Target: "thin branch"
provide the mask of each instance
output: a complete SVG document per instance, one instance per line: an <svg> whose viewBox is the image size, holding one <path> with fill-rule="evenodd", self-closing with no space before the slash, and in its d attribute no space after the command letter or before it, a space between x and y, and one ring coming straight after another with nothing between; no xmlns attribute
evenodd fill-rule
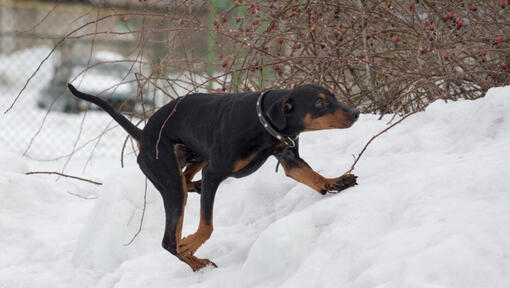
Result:
<svg viewBox="0 0 510 288"><path fill-rule="evenodd" d="M56 175L60 176L74 179L91 183L97 185L104 185L100 182L99 182L84 178L76 176L70 175L55 171L32 171L24 173L27 175L43 174L52 175Z"/></svg>
<svg viewBox="0 0 510 288"><path fill-rule="evenodd" d="M132 238L128 243L122 244L125 246L129 246L135 239L139 234L141 231L145 213L146 209L146 205L147 189L147 178L145 178L145 182L144 197L143 207L142 214L140 220L139 226L137 231Z"/></svg>
<svg viewBox="0 0 510 288"><path fill-rule="evenodd" d="M354 170L355 166L367 148L370 143L378 137L386 132L403 121L410 116L424 110L427 107L424 107L424 108L410 112L405 115L400 119L373 136L371 138L365 145L362 150L355 159L349 170L343 174L349 174Z"/></svg>

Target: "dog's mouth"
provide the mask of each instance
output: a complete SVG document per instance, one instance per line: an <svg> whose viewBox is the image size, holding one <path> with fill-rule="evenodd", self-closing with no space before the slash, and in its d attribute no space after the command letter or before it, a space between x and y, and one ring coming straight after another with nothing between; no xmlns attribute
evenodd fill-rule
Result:
<svg viewBox="0 0 510 288"><path fill-rule="evenodd" d="M328 114L318 117L314 118L309 114L306 115L303 122L305 127L304 131L313 131L331 129L345 129L350 127L358 120L359 116L359 112L355 115L348 114L351 111L344 111L339 109L334 113Z"/></svg>

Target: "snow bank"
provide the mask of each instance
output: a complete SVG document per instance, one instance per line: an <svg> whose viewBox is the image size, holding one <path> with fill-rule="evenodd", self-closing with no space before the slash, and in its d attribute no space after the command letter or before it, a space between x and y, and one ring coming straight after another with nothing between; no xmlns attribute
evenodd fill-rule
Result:
<svg viewBox="0 0 510 288"><path fill-rule="evenodd" d="M215 203L214 232L210 240L198 250L197 256L211 258L219 267L194 273L184 264L161 248L164 218L162 202L157 191L148 184L146 212L141 232L131 245L125 246L138 229L143 205L145 178L135 165L125 169L99 169L107 173L93 208L80 208L73 198L59 196L59 188L40 183L45 195L42 199L34 181L10 172L1 181L10 188L3 191L16 205L3 204L0 208L2 232L11 219L22 216L25 222L32 213L23 208L19 193L28 193L28 205L39 203L36 211L46 220L39 229L59 232L51 238L41 240L38 229L27 233L15 227L22 224L16 220L9 229L12 240L0 239L0 247L7 247L8 260L0 260L0 284L24 275L45 275L61 286L79 273L79 281L72 281L72 287L388 287L510 287L510 245L510 179L506 177L510 172L510 87L490 89L485 98L474 101L436 102L424 112L412 116L373 142L353 172L359 176L359 185L340 194L323 196L286 177L282 171L274 173L275 161L271 159L253 175L240 179L229 179L220 185ZM353 154L357 154L370 137L384 128L391 117L377 122L377 115L364 115L351 129L308 133L302 134L300 152L313 168L326 176L339 176L351 166ZM198 225L199 197L194 193L189 196L184 223L184 235L192 233ZM63 217L57 206L83 216ZM21 287L41 287L25 279ZM65 249L53 246L63 236ZM16 257L24 248L31 258ZM5 184L21 178L26 184ZM58 276L47 271L53 268L60 272ZM85 224L78 234L77 222ZM36 240L42 249L33 249Z"/></svg>
<svg viewBox="0 0 510 288"><path fill-rule="evenodd" d="M70 258L76 247L76 242L83 220L92 204L85 203L66 193L66 183L61 182L57 185L53 182L46 180L48 176L28 176L23 174L29 170L29 163L19 157L4 152L0 152L0 248L2 254L0 258L0 287L75 287L93 285L94 273L70 265Z"/></svg>

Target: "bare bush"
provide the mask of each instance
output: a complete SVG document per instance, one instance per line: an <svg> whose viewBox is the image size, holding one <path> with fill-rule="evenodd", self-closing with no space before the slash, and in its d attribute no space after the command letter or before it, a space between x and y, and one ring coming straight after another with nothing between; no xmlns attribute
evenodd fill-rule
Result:
<svg viewBox="0 0 510 288"><path fill-rule="evenodd" d="M286 87L311 82L326 86L337 92L338 98L367 112L382 113L415 111L438 97L454 100L461 98L472 99L483 96L486 90L491 87L510 83L509 62L510 9L504 1L442 1L336 1L235 1L230 8L215 14L214 39L219 51L215 66L231 77L215 79L224 91L243 91L247 90ZM180 25L181 29L205 27L183 19Z"/></svg>
<svg viewBox="0 0 510 288"><path fill-rule="evenodd" d="M436 1L432 0L400 1L346 1L342 0L298 1L285 0L273 1L196 1L182 0L178 1L145 1L139 6L146 11L114 12L100 16L68 34L64 40L111 37L128 34L136 37L138 54L149 59L148 63L139 57L133 65L151 64L150 74L135 68L141 98L145 87L149 86L172 98L181 94L204 90L222 92L237 92L278 88L287 88L304 83L315 83L332 89L339 99L366 112L383 114L396 112L406 113L420 109L435 99L455 100L460 98L473 99L480 97L491 87L510 84L510 1ZM136 28L126 32L100 30L101 22L111 18L130 19ZM88 26L96 26L92 31L83 32Z"/></svg>

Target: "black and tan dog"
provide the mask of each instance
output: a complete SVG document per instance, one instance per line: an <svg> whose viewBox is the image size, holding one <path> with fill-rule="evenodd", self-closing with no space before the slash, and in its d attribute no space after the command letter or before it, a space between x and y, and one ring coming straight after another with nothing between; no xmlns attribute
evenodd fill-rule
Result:
<svg viewBox="0 0 510 288"><path fill-rule="evenodd" d="M191 94L172 101L161 108L150 118L143 130L138 128L104 101L97 97L79 92L69 83L69 88L76 97L96 104L110 114L139 144L138 162L141 169L162 195L166 216L166 225L162 244L165 249L186 263L195 271L209 264L216 266L211 260L194 257L195 251L211 236L213 229L213 204L218 185L228 177L244 177L254 172L272 155L276 157L284 168L286 175L308 186L322 194L332 191L340 191L356 184L356 176L348 174L335 178L326 178L313 171L298 153L298 136L301 132L325 129L350 127L359 117L359 111L341 104L335 98L331 91L317 85L303 85L290 90L272 90L261 93L257 92L234 94ZM195 233L183 238L181 234L187 193L192 191L201 193L200 223ZM194 176L202 169L202 180L192 181Z"/></svg>

